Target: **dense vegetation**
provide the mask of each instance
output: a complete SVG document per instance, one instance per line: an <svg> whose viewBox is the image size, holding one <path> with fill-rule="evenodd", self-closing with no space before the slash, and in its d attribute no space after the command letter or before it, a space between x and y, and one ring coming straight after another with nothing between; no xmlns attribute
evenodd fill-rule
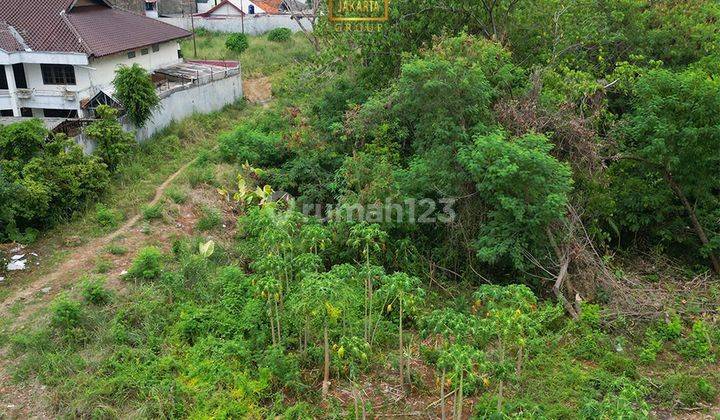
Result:
<svg viewBox="0 0 720 420"><path fill-rule="evenodd" d="M233 223L223 230L218 216L209 210L192 234L140 250L125 276L123 296L112 295L98 279L85 280L77 296L61 296L51 309L49 322L10 338L19 360L17 378L37 377L59 394L58 413L69 416L354 418L415 413L457 418L643 418L687 410L716 410L720 380L717 270L720 241L720 31L720 5L709 1L649 2L645 0L494 2L399 0L391 2L391 20L377 32L335 32L321 24L316 29L324 50L275 78L273 106L218 137L218 150L200 156L188 173L185 187L213 193ZM405 217L410 202L420 202L414 214L431 218ZM315 208L329 211L315 218Z"/></svg>

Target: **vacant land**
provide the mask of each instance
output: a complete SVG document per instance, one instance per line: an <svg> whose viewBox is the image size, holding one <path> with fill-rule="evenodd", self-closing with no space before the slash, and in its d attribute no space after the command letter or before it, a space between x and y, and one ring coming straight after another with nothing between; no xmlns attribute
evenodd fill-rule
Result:
<svg viewBox="0 0 720 420"><path fill-rule="evenodd" d="M713 268L718 240L718 146L720 119L716 26L707 15L720 17L718 4L705 1L676 5L635 1L558 4L551 2L495 2L490 17L481 4L451 2L442 7L413 0L393 1L392 21L373 32L334 32L318 27L322 51L317 55L300 33L283 43L255 37L240 58L257 104L239 104L217 114L184 120L147 146L146 155L120 172L102 208L92 208L31 246L52 259L6 285L0 329L1 409L12 417L155 418L526 418L573 419L714 418L720 416L720 282ZM225 34L199 33L197 58L233 58L224 48ZM185 57L194 57L192 41L182 44Z"/></svg>

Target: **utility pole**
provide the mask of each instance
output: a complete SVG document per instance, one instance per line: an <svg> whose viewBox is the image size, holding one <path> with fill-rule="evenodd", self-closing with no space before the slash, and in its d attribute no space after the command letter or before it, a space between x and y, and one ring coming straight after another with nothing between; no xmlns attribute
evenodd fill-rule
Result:
<svg viewBox="0 0 720 420"><path fill-rule="evenodd" d="M194 53L194 58L197 58L196 37L195 34L194 19L194 15L195 14L191 13L191 22L192 34Z"/></svg>
<svg viewBox="0 0 720 420"><path fill-rule="evenodd" d="M245 13L244 11L243 0L240 0L241 18L241 30L243 34L245 33L244 30L244 19Z"/></svg>

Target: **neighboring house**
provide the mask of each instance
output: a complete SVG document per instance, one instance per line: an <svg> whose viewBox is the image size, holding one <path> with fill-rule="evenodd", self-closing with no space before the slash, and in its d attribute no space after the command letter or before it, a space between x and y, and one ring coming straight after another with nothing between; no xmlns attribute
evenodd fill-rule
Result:
<svg viewBox="0 0 720 420"><path fill-rule="evenodd" d="M148 3L154 3L153 11L162 16L185 15L195 13L197 12L196 0L157 0L153 1L139 0L111 0L114 6L126 10L132 11L140 14L147 13Z"/></svg>
<svg viewBox="0 0 720 420"><path fill-rule="evenodd" d="M112 81L119 66L137 63L150 72L181 63L178 41L191 35L188 31L141 15L112 7L107 0L3 0L0 9L0 116L69 117L88 116L87 104L94 102L110 100L113 92Z"/></svg>
<svg viewBox="0 0 720 420"><path fill-rule="evenodd" d="M198 11L200 16L208 18L234 18L242 16L255 15L275 15L290 12L289 1L297 1L295 0L207 0L207 2L198 1Z"/></svg>

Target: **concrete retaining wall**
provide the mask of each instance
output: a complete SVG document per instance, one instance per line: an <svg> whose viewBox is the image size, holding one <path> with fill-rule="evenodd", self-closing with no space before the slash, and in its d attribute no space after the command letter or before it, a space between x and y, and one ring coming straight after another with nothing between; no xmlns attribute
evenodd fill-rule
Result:
<svg viewBox="0 0 720 420"><path fill-rule="evenodd" d="M190 84L176 88L169 92L162 92L160 106L154 112L149 120L143 128L138 129L124 118L119 119L123 127L127 132L135 132L136 140L141 143L168 126L172 121L178 121L197 113L208 113L221 110L225 106L236 102L243 98L243 94L241 74L239 73L226 78L207 82L198 86ZM96 142L82 133L73 139L83 148L85 154L91 154L96 148Z"/></svg>
<svg viewBox="0 0 720 420"><path fill-rule="evenodd" d="M244 25L245 33L251 35L260 35L276 28L289 28L295 33L301 29L296 19L289 15L256 15L254 16L246 16L244 20ZM215 32L225 32L230 33L241 32L243 23L240 18L200 18L193 18L195 28L201 28ZM175 18L159 18L158 20L180 27L187 30L192 30L192 25L190 17L177 17ZM303 18L303 25L307 28L311 28L310 23L307 19Z"/></svg>
<svg viewBox="0 0 720 420"><path fill-rule="evenodd" d="M153 114L150 119L143 128L137 129L129 123L123 121L124 128L129 131L136 130L136 137L139 142L146 140L169 125L173 121L177 121L196 113L207 113L217 111L229 104L235 103L243 97L241 75L237 74L223 79L208 82L201 85L189 85L175 90L168 96L162 98L159 107Z"/></svg>

